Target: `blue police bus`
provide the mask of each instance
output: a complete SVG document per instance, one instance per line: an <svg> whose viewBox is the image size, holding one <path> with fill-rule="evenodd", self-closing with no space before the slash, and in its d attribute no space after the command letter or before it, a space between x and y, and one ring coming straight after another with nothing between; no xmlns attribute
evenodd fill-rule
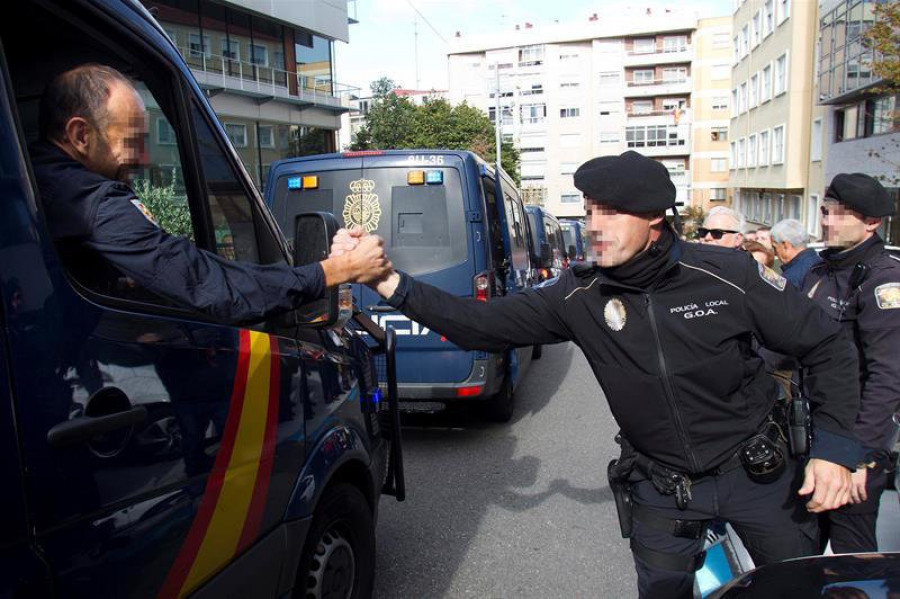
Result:
<svg viewBox="0 0 900 599"><path fill-rule="evenodd" d="M586 258L586 249L587 235L585 225L581 222L576 220L560 219L559 222L561 228L567 255L569 260L583 262Z"/></svg>
<svg viewBox="0 0 900 599"><path fill-rule="evenodd" d="M485 302L531 285L526 218L523 205L513 180L470 152L426 149L352 152L288 159L272 164L266 188L266 200L282 230L292 231L297 214L313 211L333 212L346 226L359 226L384 238L388 255L396 268L451 293ZM503 422L512 418L515 390L531 360L531 350L513 350L500 355L464 351L442 337L392 309L371 289L357 284L354 288L354 302L383 327L394 327L398 335L398 380L400 399L413 402L478 402L489 419Z"/></svg>
<svg viewBox="0 0 900 599"><path fill-rule="evenodd" d="M568 262L564 238L560 223L554 216L539 206L530 205L525 207L530 231L531 240L530 249L533 268L533 279L539 282L543 282L556 277L568 266Z"/></svg>

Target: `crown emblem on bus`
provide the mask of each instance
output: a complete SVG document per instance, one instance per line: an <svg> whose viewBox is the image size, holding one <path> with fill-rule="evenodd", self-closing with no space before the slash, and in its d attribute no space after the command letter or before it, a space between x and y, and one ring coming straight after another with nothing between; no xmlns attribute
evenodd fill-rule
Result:
<svg viewBox="0 0 900 599"><path fill-rule="evenodd" d="M374 180L360 179L350 182L349 187L352 193L346 196L345 203L342 215L346 227L358 226L363 228L369 234L378 228L379 223L382 212L380 207L378 195L372 192L375 188Z"/></svg>

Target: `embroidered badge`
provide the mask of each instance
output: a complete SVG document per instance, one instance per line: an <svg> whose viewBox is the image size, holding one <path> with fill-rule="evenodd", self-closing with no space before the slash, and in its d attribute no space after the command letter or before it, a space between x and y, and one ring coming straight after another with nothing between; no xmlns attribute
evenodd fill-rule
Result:
<svg viewBox="0 0 900 599"><path fill-rule="evenodd" d="M878 307L883 310L900 308L900 283L896 282L891 282L876 287L874 291Z"/></svg>
<svg viewBox="0 0 900 599"><path fill-rule="evenodd" d="M758 263L758 270L761 278L770 285L780 291L784 290L787 284L787 280L770 268Z"/></svg>
<svg viewBox="0 0 900 599"><path fill-rule="evenodd" d="M606 303L603 313L605 321L611 330L616 331L621 331L626 324L627 316L626 310L624 304L618 298L613 298Z"/></svg>
<svg viewBox="0 0 900 599"><path fill-rule="evenodd" d="M140 200L136 199L132 199L131 202L142 214L148 220L157 227L160 227L157 221L151 212Z"/></svg>
<svg viewBox="0 0 900 599"><path fill-rule="evenodd" d="M349 186L352 193L346 196L342 214L345 224L348 228L355 225L361 227L369 234L378 227L382 212L377 194L373 193L375 186L374 180L360 179L351 182Z"/></svg>

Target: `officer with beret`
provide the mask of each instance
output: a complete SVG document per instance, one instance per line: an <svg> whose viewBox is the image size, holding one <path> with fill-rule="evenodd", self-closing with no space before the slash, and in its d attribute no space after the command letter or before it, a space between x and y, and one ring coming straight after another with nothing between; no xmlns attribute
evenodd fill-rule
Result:
<svg viewBox="0 0 900 599"><path fill-rule="evenodd" d="M813 267L804 282L805 292L848 332L859 353L861 394L860 407L854 431L866 450L865 459L853 473L851 493L856 503L827 514L822 523L823 543L830 538L832 549L835 553L877 552L876 521L881 495L886 487L890 453L896 432L892 417L900 408L900 259L887 252L877 231L883 218L895 214L894 202L881 184L869 175L854 173L835 176L826 192L822 212L823 239L829 248L822 252L823 262Z"/></svg>
<svg viewBox="0 0 900 599"><path fill-rule="evenodd" d="M681 242L664 217L675 204L676 191L663 164L633 152L586 161L575 173L575 186L584 193L594 263L566 270L554 284L485 302L456 297L397 272L380 281L375 288L394 307L466 349L497 352L516 347L572 341L581 348L595 373L621 431L622 456L609 471L624 536L630 536L641 597L691 598L695 571L701 566L706 528L714 517L731 522L758 564L815 553L818 528L814 514L842 506L849 500L850 470L861 453L851 431L859 396L856 354L842 339L840 328L779 275L757 264L748 254L725 248ZM768 347L797 357L809 369L816 435L805 471L791 459L770 416L777 396L776 386L750 345L755 336ZM352 249L361 233L341 231L333 244L334 254Z"/></svg>

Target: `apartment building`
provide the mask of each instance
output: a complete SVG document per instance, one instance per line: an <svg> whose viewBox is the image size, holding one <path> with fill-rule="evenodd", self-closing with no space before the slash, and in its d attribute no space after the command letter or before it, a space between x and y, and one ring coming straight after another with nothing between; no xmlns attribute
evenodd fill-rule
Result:
<svg viewBox="0 0 900 599"><path fill-rule="evenodd" d="M735 0L735 11L733 16L731 109L732 117L729 132L730 169L729 186L733 191L733 200L752 226L769 226L784 218L798 218L808 223L816 217L815 197L810 195L809 182L813 103L812 99L817 8L813 0Z"/></svg>
<svg viewBox="0 0 900 599"><path fill-rule="evenodd" d="M342 150L349 148L354 141L359 130L366 124L368 112L375 100L374 96L362 96L351 94L348 101L349 112L342 116L342 125L339 136L340 142L338 147ZM392 91L397 96L406 98L415 105L419 106L429 100L447 98L447 90L419 90L398 88Z"/></svg>
<svg viewBox="0 0 900 599"><path fill-rule="evenodd" d="M309 0L294 3L263 0L141 0L154 14L187 62L201 87L207 92L211 103L241 159L256 183L264 186L270 163L282 158L335 150L342 114L348 111L345 95L356 90L335 81L333 43L337 40L349 42L349 23L355 22L355 2L344 0ZM147 97L151 123L150 145L153 152L177 151L174 134L151 98ZM165 164L153 175L154 183L180 185L179 161L174 156L169 169Z"/></svg>
<svg viewBox="0 0 900 599"><path fill-rule="evenodd" d="M690 169L692 179L690 205L703 208L704 212L717 205L730 205L730 198L728 193L729 173L729 154L728 133L730 122L730 109L732 26L732 17L699 19L694 39L692 110L692 143Z"/></svg>
<svg viewBox="0 0 900 599"><path fill-rule="evenodd" d="M874 0L827 0L822 2L819 23L818 99L822 113L813 121L812 132L814 143L823 147L826 155L822 187L817 190L818 198L826 183L840 172L863 172L878 178L894 197L900 210L900 95L877 90L883 82L873 73L872 66L877 58L862 42L862 35L875 21ZM900 219L893 217L886 222L882 234L889 243L900 244Z"/></svg>
<svg viewBox="0 0 900 599"><path fill-rule="evenodd" d="M521 153L522 188L527 201L541 204L558 217L584 217L583 197L573 185L573 173L581 163L595 156L617 154L632 148L667 165L677 189L680 204L690 202L691 172L694 37L698 26L694 14L627 9L620 14L599 19L596 14L582 22L535 27L526 26L488 36L460 37L449 55L449 97L452 103L465 101L485 111L494 123L499 123L504 139L514 142Z"/></svg>

